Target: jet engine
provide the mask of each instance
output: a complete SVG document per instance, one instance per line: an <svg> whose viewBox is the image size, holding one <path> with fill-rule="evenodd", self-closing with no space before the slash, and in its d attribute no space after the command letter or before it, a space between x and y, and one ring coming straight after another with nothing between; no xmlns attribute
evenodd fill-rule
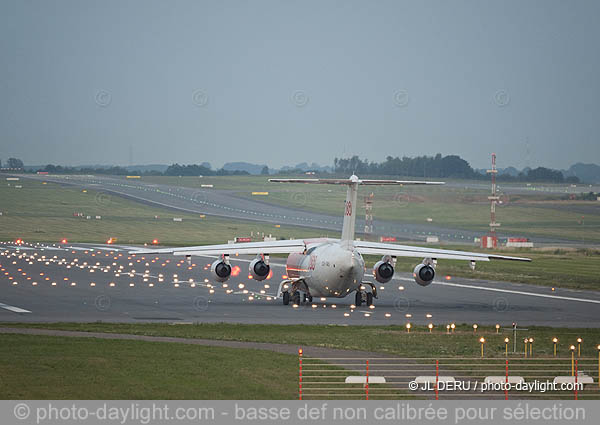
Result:
<svg viewBox="0 0 600 425"><path fill-rule="evenodd" d="M224 282L228 280L231 274L232 269L230 264L226 263L223 259L217 259L212 263L211 268L211 272L217 281Z"/></svg>
<svg viewBox="0 0 600 425"><path fill-rule="evenodd" d="M424 262L418 265L414 268L413 275L416 282L421 286L428 286L433 280L435 276L435 270L432 262L426 259Z"/></svg>
<svg viewBox="0 0 600 425"><path fill-rule="evenodd" d="M394 268L391 262L391 257L385 255L380 261L375 264L373 270L373 274L376 280L381 283L385 283L389 282L392 278L394 274Z"/></svg>
<svg viewBox="0 0 600 425"><path fill-rule="evenodd" d="M255 280L260 281L266 279L269 274L270 270L270 266L264 260L261 255L261 257L255 259L250 263L249 268L249 273Z"/></svg>

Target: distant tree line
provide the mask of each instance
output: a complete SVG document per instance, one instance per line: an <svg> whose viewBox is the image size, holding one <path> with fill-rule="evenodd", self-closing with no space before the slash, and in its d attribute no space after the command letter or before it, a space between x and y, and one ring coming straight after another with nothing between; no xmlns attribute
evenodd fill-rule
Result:
<svg viewBox="0 0 600 425"><path fill-rule="evenodd" d="M1 159L0 162L0 168L5 168L21 170L25 167L24 166L23 162L19 159L15 158L9 158L3 166Z"/></svg>
<svg viewBox="0 0 600 425"><path fill-rule="evenodd" d="M31 170L31 172L47 172L53 174L94 174L117 175L127 175L176 176L213 176L236 175L248 175L249 173L245 171L231 171L220 169L216 171L201 165L193 164L187 165L173 164L167 168L164 172L153 170L144 171L128 169L120 166L102 167L72 167L49 164L42 168L35 170Z"/></svg>
<svg viewBox="0 0 600 425"><path fill-rule="evenodd" d="M456 155L443 156L439 153L434 156L402 157L387 156L385 161L379 163L361 159L357 156L346 158L335 158L333 172L338 175L349 175L353 173L363 176L367 175L398 176L431 178L489 179L489 175L473 169L467 161ZM119 166L103 167L72 167L49 164L40 169L27 171L32 172L40 171L55 174L96 174L119 175L214 176L239 175L250 175L247 171L232 171L223 169L213 170L205 165L191 164L183 165L176 163L171 165L163 172L155 170L141 171ZM508 174L499 174L497 177L499 181L548 182L557 183L579 183L580 179L574 176L565 177L561 171L542 167L527 169L515 176ZM23 161L16 158L9 158L4 166L13 169L24 169ZM302 169L285 170L285 174L306 174ZM267 176L270 170L265 166L260 173ZM318 174L326 174L325 171Z"/></svg>
<svg viewBox="0 0 600 425"><path fill-rule="evenodd" d="M120 166L102 167L73 167L48 164L43 168L33 171L36 172L47 172L53 174L97 174L120 175L127 175L136 174L136 171L130 171ZM158 172L157 175L161 175L163 173Z"/></svg>
<svg viewBox="0 0 600 425"><path fill-rule="evenodd" d="M335 173L350 174L355 173L361 175L389 175L423 177L430 177L445 178L449 177L464 178L477 178L477 173L470 166L468 162L455 155L451 155L443 157L438 153L435 157L425 156L421 156L413 158L405 157L396 157L388 156L385 161L380 163L363 161L357 155L347 159L337 158L334 159L334 169Z"/></svg>
<svg viewBox="0 0 600 425"><path fill-rule="evenodd" d="M176 163L171 165L165 170L164 175L171 176L212 176L241 175L249 175L248 171L231 171L223 169L213 170L205 166L196 164L182 165Z"/></svg>
<svg viewBox="0 0 600 425"><path fill-rule="evenodd" d="M349 175L353 173L364 175L401 176L429 178L453 178L476 179L489 179L489 175L481 173L473 169L467 161L456 155L443 156L439 153L434 156L421 156L412 158L406 157L396 157L388 156L385 161L378 163L360 159L357 155L350 158L334 158L334 173ZM501 174L497 176L498 180L505 181L551 182L556 183L578 183L579 179L573 176L565 178L561 171L549 169L544 167L533 168L514 176L507 174Z"/></svg>

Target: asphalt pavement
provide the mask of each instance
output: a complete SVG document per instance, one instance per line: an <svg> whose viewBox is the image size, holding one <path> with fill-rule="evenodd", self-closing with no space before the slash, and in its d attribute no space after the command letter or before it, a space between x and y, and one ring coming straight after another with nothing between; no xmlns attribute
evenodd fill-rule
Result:
<svg viewBox="0 0 600 425"><path fill-rule="evenodd" d="M507 326L516 321L520 326L537 325L579 327L600 327L600 292L571 290L505 282L497 282L440 276L429 287L420 287L408 273L397 273L392 281L379 287L379 298L372 309L365 307L351 308L354 296L338 299L315 299L312 304L302 304L296 308L283 305L281 299L275 297L278 285L286 271L282 259L272 259L272 278L260 282L248 278L249 257L231 257L235 275L224 284L213 281L208 265L215 259L208 257L192 257L192 264L171 255L130 256L126 246L73 244L25 244L1 243L0 251L0 322L94 322L156 322L183 323L206 322L295 324L328 324L351 325L420 324L434 323L437 327L452 323L472 323Z"/></svg>

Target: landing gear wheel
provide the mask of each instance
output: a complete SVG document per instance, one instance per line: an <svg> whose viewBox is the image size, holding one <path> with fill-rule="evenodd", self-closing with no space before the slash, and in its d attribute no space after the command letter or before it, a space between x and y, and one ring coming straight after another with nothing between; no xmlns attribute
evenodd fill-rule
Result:
<svg viewBox="0 0 600 425"><path fill-rule="evenodd" d="M301 304L300 303L300 298L301 300L300 293L297 291L295 291L292 295L292 302L297 305Z"/></svg>
<svg viewBox="0 0 600 425"><path fill-rule="evenodd" d="M366 295L366 302L367 306L371 306L373 303L373 294L369 292Z"/></svg>
<svg viewBox="0 0 600 425"><path fill-rule="evenodd" d="M283 294L283 304L285 305L289 305L290 297L290 295L288 291L284 291Z"/></svg>
<svg viewBox="0 0 600 425"><path fill-rule="evenodd" d="M356 291L355 298L355 305L356 307L360 307L362 304L362 292L360 291Z"/></svg>

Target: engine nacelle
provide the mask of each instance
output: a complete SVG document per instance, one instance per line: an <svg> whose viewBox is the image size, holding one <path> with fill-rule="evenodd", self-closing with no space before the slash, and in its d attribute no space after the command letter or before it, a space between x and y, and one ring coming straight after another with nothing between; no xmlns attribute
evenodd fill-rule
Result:
<svg viewBox="0 0 600 425"><path fill-rule="evenodd" d="M256 258L250 263L249 268L249 273L255 280L260 281L266 279L269 274L270 270L270 266L261 258Z"/></svg>
<svg viewBox="0 0 600 425"><path fill-rule="evenodd" d="M394 268L390 261L386 259L382 259L374 265L373 274L376 280L381 283L385 283L389 282L392 278L394 274Z"/></svg>
<svg viewBox="0 0 600 425"><path fill-rule="evenodd" d="M217 259L212 263L211 268L211 272L215 279L220 282L224 282L228 280L231 275L232 270L231 266L221 259Z"/></svg>
<svg viewBox="0 0 600 425"><path fill-rule="evenodd" d="M435 276L435 270L433 265L429 264L421 263L414 268L413 275L416 282L421 286L428 286L433 280Z"/></svg>

